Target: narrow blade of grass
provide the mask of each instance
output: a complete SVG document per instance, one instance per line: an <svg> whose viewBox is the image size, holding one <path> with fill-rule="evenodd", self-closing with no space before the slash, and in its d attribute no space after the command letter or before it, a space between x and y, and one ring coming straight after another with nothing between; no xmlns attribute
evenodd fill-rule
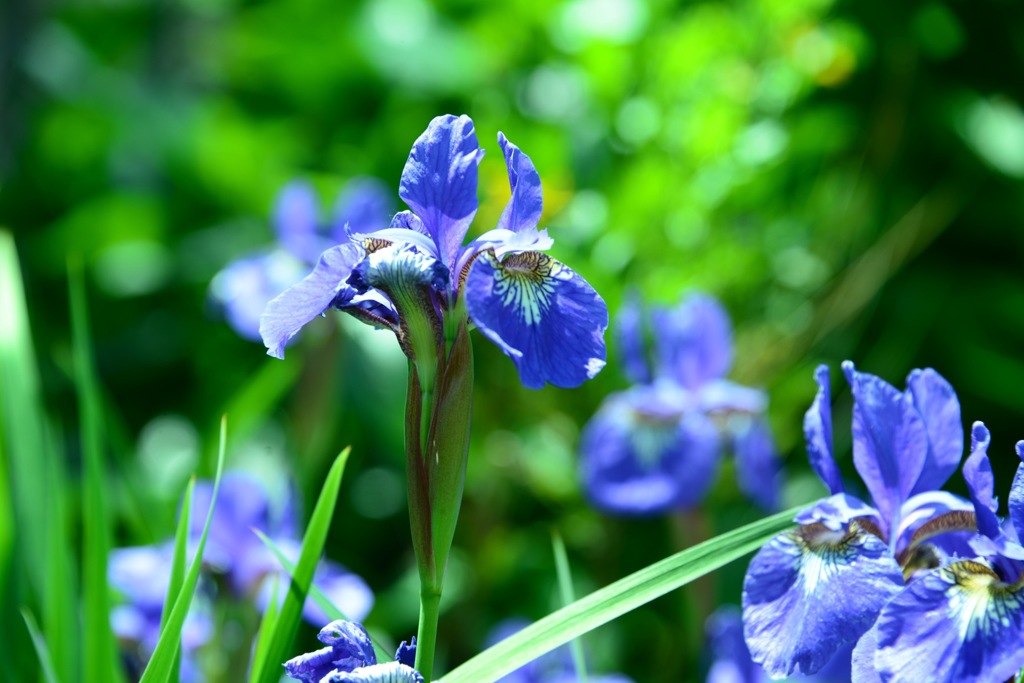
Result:
<svg viewBox="0 0 1024 683"><path fill-rule="evenodd" d="M175 537L174 553L168 588L161 617L161 631L165 630L175 600L181 591L185 576L187 561L187 550L190 527L190 519L192 500L196 478L192 477L189 481L182 500L180 516ZM180 646L176 649L169 680L174 681L180 680L180 663L181 655Z"/></svg>
<svg viewBox="0 0 1024 683"><path fill-rule="evenodd" d="M648 566L553 613L504 640L461 665L441 679L441 683L491 683L538 657L636 608L757 549L775 534L791 526L799 507L774 515L721 535Z"/></svg>
<svg viewBox="0 0 1024 683"><path fill-rule="evenodd" d="M83 603L83 679L87 681L122 681L123 676L110 623L110 605L107 575L107 564L110 547L111 524L107 502L107 486L103 453L103 425L91 343L81 262L69 261L69 289L71 308L75 385L79 408L82 451L84 466L82 504L83 534L83 562L82 581Z"/></svg>
<svg viewBox="0 0 1024 683"><path fill-rule="evenodd" d="M212 520L223 472L226 447L226 416L221 421L216 471L212 496L201 536L199 540L196 553L184 577L182 584L167 618L152 656L141 678L139 683L169 683L178 680L172 678L179 653L182 629L198 582L209 528ZM178 540L183 534L187 536L189 515L183 512L176 535L176 558L178 550ZM191 499L191 486L187 496Z"/></svg>
<svg viewBox="0 0 1024 683"><path fill-rule="evenodd" d="M319 607L323 610L330 620L349 619L315 584L310 583L309 595ZM257 528L252 530L260 539L275 555L290 576L294 573L295 565L284 555L273 541ZM393 658L392 651L377 640L372 634L369 634L378 661L388 661Z"/></svg>
<svg viewBox="0 0 1024 683"><path fill-rule="evenodd" d="M314 572L322 554L328 531L332 520L342 476L350 451L346 448L336 459L327 476L304 536L301 553L292 576L289 588L275 623L270 642L264 653L263 659L253 664L259 673L258 683L275 683L280 679L281 667L291 649L298 628L302 610L311 584Z"/></svg>
<svg viewBox="0 0 1024 683"><path fill-rule="evenodd" d="M48 494L47 535L45 542L47 560L41 573L44 577L45 590L41 598L43 635L50 648L50 654L58 677L63 681L70 683L80 680L79 639L66 637L67 631L68 605L79 605L79 597L75 580L77 559L73 553L66 512L68 504L65 498L68 487L68 478L64 461L59 455L55 443L60 441L60 434L52 429L46 440L44 455L50 489Z"/></svg>
<svg viewBox="0 0 1024 683"><path fill-rule="evenodd" d="M22 609L21 612L35 649L43 674L43 680L47 683L60 683L58 678L45 640L37 625L35 620L32 615L28 610Z"/></svg>
<svg viewBox="0 0 1024 683"><path fill-rule="evenodd" d="M552 543L561 599L564 607L572 604L575 600L575 596L571 571L565 546L560 535L553 529L552 536ZM569 642L578 683L586 683L587 679L585 660L581 639L577 638Z"/></svg>

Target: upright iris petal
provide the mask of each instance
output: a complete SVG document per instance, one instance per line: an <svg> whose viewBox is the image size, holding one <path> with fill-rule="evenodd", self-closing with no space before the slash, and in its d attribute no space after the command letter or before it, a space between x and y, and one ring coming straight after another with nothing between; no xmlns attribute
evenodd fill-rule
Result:
<svg viewBox="0 0 1024 683"><path fill-rule="evenodd" d="M695 389L708 382L725 376L733 363L733 348L731 324L727 313L718 301L704 294L694 294L687 299L685 304L668 310L655 310L654 315L654 325L658 332L655 339L660 367L660 374L673 377L678 383L689 389Z"/></svg>
<svg viewBox="0 0 1024 683"><path fill-rule="evenodd" d="M918 479L911 492L913 494L941 487L956 470L963 453L964 439L959 402L951 385L933 369L913 370L907 378L908 391L923 421L928 436L928 446L924 464Z"/></svg>
<svg viewBox="0 0 1024 683"><path fill-rule="evenodd" d="M645 333L645 317L642 302L637 291L628 292L616 318L615 329L615 336L620 349L621 365L624 373L633 383L648 383L653 379L647 352Z"/></svg>
<svg viewBox="0 0 1024 683"><path fill-rule="evenodd" d="M546 382L565 388L576 387L596 375L605 364L605 346L603 335L608 323L607 309L602 298L587 282L570 268L539 252L527 252L508 256L500 262L491 254L485 254L476 260L465 285L467 311L481 332L499 346L515 363L525 387L542 388Z"/></svg>
<svg viewBox="0 0 1024 683"><path fill-rule="evenodd" d="M476 170L484 154L479 147L472 120L468 117L446 115L433 119L426 130L415 142L402 174L399 195L418 217L437 246L442 262L449 267L454 266L459 249L478 208L477 191L478 175Z"/></svg>
<svg viewBox="0 0 1024 683"><path fill-rule="evenodd" d="M822 365L815 370L815 380L819 387L811 406L806 412L804 422L804 431L808 455L811 466L833 494L842 493L844 489L840 473L833 457L833 442L829 371L828 366Z"/></svg>

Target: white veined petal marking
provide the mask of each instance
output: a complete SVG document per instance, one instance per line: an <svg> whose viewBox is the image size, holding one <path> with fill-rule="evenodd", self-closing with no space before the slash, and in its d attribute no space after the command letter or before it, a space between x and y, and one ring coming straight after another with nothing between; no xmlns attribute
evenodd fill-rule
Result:
<svg viewBox="0 0 1024 683"><path fill-rule="evenodd" d="M962 561L942 569L944 579L952 584L946 593L949 600L949 614L957 623L961 642L974 639L981 633L1008 628L1011 622L1010 612L1024 610L1024 598L1019 587L1010 586L1002 582L990 568L972 561Z"/></svg>
<svg viewBox="0 0 1024 683"><path fill-rule="evenodd" d="M500 299L503 306L513 308L518 311L524 323L528 325L535 325L539 323L551 305L554 294L554 281L558 279L565 267L558 262L544 254L537 252L523 252L509 255L500 265L496 262L494 292Z"/></svg>

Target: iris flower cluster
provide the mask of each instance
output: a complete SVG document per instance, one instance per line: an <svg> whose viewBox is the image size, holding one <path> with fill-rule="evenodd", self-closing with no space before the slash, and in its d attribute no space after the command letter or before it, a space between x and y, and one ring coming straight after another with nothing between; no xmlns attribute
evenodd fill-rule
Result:
<svg viewBox="0 0 1024 683"><path fill-rule="evenodd" d="M259 325L261 316L268 302L302 278L324 250L346 238L347 231L368 232L387 226L393 203L381 182L371 178L356 178L349 182L338 195L331 220L325 224L321 219L317 196L312 186L304 180L294 180L283 187L276 195L271 223L276 239L275 243L230 263L213 278L210 288L211 297L220 308L229 324L241 337L260 342Z"/></svg>
<svg viewBox="0 0 1024 683"><path fill-rule="evenodd" d="M321 629L317 637L326 647L291 659L284 664L287 676L305 683L423 683L424 679L413 667L416 646L415 637L410 645L402 641L393 662L378 663L369 635L360 623L344 620L336 620Z"/></svg>
<svg viewBox="0 0 1024 683"><path fill-rule="evenodd" d="M588 498L599 508L617 514L648 515L697 505L706 495L717 474L723 450L730 447L736 456L739 487L761 506L771 510L777 505L778 463L765 416L767 397L763 391L725 380L733 360L732 330L728 314L717 300L705 294L692 294L672 309L655 308L648 312L636 298L628 300L617 319L617 332L625 370L635 384L630 389L609 395L582 432L580 447L581 475ZM646 339L653 335L653 360L649 357Z"/></svg>
<svg viewBox="0 0 1024 683"><path fill-rule="evenodd" d="M1020 527L998 523L991 472L987 458L988 432L981 423L974 424L972 454L963 467L972 502L939 490L960 465L964 442L959 403L950 384L932 369L912 371L902 392L875 376L859 372L847 361L842 368L854 395L853 428L853 462L870 497L870 504L846 492L834 459L828 367L816 371L818 391L803 423L811 465L832 494L797 516L797 529L777 535L758 552L748 568L743 593L745 638L753 657L773 677L818 672L842 646L854 643L854 681L918 681L924 670L935 681L1002 681L1024 664L1024 648L1020 644L1022 621ZM1024 518L1024 488L1018 488L1020 474L1011 494L1011 514Z"/></svg>
<svg viewBox="0 0 1024 683"><path fill-rule="evenodd" d="M285 585L290 577L276 556L252 531L257 529L266 534L291 562L297 561L301 548L292 498L287 499L277 508L265 488L255 478L240 472L231 472L224 476L210 525L203 559L205 567L224 580L230 592L240 599L254 599L261 610L265 609L272 593L274 577ZM140 660L148 659L156 645L160 632L161 615L170 581L173 551L173 540L158 545L123 548L112 551L108 565L108 582L126 600L113 609L111 619L114 632L125 643L132 643L138 648ZM345 614L358 619L364 618L374 603L373 593L363 579L335 563L325 560L318 565L313 583ZM182 638L183 680L200 680L191 662L194 652L209 640L214 630L212 620L201 602L189 612ZM212 482L198 482L194 491L189 544L190 550L197 545L213 490ZM328 620L322 609L310 598L303 608L304 619L318 625Z"/></svg>

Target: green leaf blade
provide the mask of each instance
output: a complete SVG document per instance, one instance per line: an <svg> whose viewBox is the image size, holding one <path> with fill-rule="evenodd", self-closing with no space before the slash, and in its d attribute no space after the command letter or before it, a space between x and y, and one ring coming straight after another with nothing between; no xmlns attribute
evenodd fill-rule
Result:
<svg viewBox="0 0 1024 683"><path fill-rule="evenodd" d="M261 659L254 662L253 668L259 672L258 683L276 683L280 678L281 666L287 657L297 633L303 607L312 582L313 575L321 557L334 512L342 477L349 453L347 447L335 460L325 480L304 536L300 556L294 570L289 588L273 626L273 633Z"/></svg>
<svg viewBox="0 0 1024 683"><path fill-rule="evenodd" d="M773 536L789 527L800 508L795 508L771 516L718 536L653 564L591 594L523 629L461 665L441 679L440 683L486 683L495 681L532 660L636 608L757 549Z"/></svg>

